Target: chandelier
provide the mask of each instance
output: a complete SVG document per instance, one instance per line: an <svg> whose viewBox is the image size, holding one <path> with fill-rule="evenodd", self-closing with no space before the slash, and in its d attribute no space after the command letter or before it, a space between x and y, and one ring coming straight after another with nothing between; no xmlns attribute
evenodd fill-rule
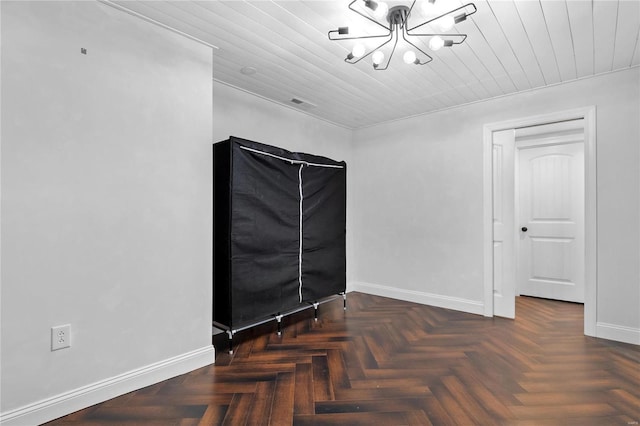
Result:
<svg viewBox="0 0 640 426"><path fill-rule="evenodd" d="M417 0L413 0L410 6L404 5L397 5L390 7L384 1L364 0L354 0L348 5L349 9L371 22L382 28L384 32L380 34L366 34L359 36L349 36L349 26L342 27L328 32L328 38L333 41L354 40L364 41L369 40L378 42L383 39L377 47L367 49L362 42L357 42L345 59L346 63L355 64L370 56L375 70L387 70L400 39L410 47L404 51L403 59L406 64L424 65L432 61L432 57L415 43L422 37L428 38L428 46L430 50L436 51L443 47L449 47L463 43L468 35L459 33L445 33L453 28L455 24L462 22L478 10L472 2L446 12L439 10L435 0L424 0L421 7L422 13L413 10ZM413 26L408 21L414 21L413 17L419 18L417 24Z"/></svg>

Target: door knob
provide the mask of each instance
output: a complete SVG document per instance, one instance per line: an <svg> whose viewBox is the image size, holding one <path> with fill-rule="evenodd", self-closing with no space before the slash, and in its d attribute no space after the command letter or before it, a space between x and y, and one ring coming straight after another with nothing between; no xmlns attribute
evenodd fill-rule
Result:
<svg viewBox="0 0 640 426"><path fill-rule="evenodd" d="M522 227L521 230L523 232L527 232L528 228L526 227Z"/></svg>

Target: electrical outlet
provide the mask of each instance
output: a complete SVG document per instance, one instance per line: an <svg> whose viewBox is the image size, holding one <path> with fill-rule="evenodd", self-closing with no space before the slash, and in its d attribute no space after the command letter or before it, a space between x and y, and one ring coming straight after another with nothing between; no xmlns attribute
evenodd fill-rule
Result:
<svg viewBox="0 0 640 426"><path fill-rule="evenodd" d="M70 323L65 325L56 326L51 328L51 351L67 348L71 346L71 342Z"/></svg>

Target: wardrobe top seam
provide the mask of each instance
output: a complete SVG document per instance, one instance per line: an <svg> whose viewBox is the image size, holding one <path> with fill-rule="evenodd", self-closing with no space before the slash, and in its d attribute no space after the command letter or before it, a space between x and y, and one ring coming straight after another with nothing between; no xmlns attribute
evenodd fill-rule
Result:
<svg viewBox="0 0 640 426"><path fill-rule="evenodd" d="M266 152L243 146L240 146L241 149L249 151L255 153L275 158L284 161L289 162L292 164L303 164L307 166L319 167L332 168L339 168L343 170L344 166L337 165L323 164L310 162L301 160L297 160L291 159L273 154Z"/></svg>

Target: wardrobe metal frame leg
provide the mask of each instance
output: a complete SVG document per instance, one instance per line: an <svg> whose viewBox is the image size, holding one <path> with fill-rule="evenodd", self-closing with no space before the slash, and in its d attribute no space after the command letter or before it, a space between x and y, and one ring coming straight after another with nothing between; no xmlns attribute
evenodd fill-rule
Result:
<svg viewBox="0 0 640 426"><path fill-rule="evenodd" d="M233 353L233 334L234 334L232 330L227 330L228 340L228 352L231 356Z"/></svg>
<svg viewBox="0 0 640 426"><path fill-rule="evenodd" d="M341 292L343 293L339 293L343 296L343 310L347 311L347 301L346 292Z"/></svg>
<svg viewBox="0 0 640 426"><path fill-rule="evenodd" d="M277 335L281 337L282 333L281 321L283 317L284 316L279 313L275 316L275 318L277 322Z"/></svg>
<svg viewBox="0 0 640 426"><path fill-rule="evenodd" d="M314 308L314 321L317 322L318 320L318 309L319 303L317 301L312 304Z"/></svg>

